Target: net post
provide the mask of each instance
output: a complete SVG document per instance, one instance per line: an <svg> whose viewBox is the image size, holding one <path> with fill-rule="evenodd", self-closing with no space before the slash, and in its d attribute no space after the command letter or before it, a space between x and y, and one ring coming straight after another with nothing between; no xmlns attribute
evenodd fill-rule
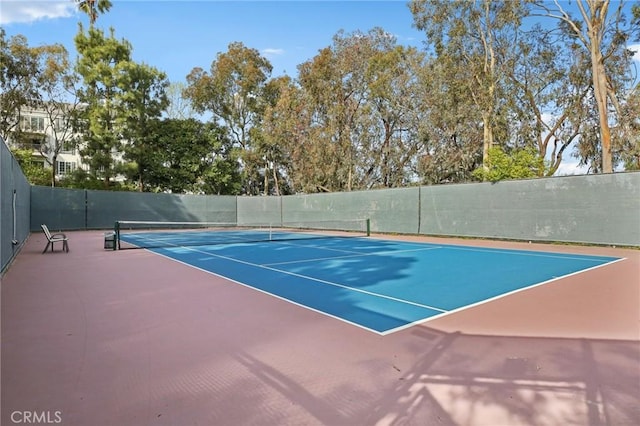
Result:
<svg viewBox="0 0 640 426"><path fill-rule="evenodd" d="M367 218L366 221L366 236L369 237L371 233L370 220L370 218Z"/></svg>
<svg viewBox="0 0 640 426"><path fill-rule="evenodd" d="M114 251L118 249L120 249L120 225L119 221L115 221L114 226L114 242L113 249Z"/></svg>

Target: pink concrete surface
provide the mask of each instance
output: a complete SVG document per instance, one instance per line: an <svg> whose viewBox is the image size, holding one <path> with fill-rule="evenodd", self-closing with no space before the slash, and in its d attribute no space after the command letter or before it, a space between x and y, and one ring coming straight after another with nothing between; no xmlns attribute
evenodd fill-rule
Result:
<svg viewBox="0 0 640 426"><path fill-rule="evenodd" d="M444 243L619 256L623 261L571 276L383 337L143 250L104 251L102 232L70 232L70 252L40 253L46 244L43 234L33 234L1 280L1 424L128 425L640 425L640 254L639 250L467 240L436 239ZM434 241L423 237L396 237L405 239Z"/></svg>

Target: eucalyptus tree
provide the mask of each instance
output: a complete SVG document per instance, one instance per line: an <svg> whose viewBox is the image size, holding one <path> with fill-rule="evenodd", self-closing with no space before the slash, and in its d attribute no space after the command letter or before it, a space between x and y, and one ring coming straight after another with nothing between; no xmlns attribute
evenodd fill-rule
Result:
<svg viewBox="0 0 640 426"><path fill-rule="evenodd" d="M48 142L40 145L40 152L51 167L51 176L50 182L51 186L55 186L58 171L57 162L60 153L64 151L71 151L75 149L73 129L73 118L81 106L77 93L78 88L79 76L75 73L71 64L67 50L61 45L55 45L46 50L40 58L41 70L38 80L40 99L38 103L38 109L44 112L47 118L48 134Z"/></svg>
<svg viewBox="0 0 640 426"><path fill-rule="evenodd" d="M194 68L187 77L187 86L184 93L198 113L211 113L214 120L221 120L225 125L243 160L245 179L245 192L254 194L260 192L262 181L259 171L265 162L263 156L255 152L251 135L259 130L263 110L265 106L263 102L263 90L272 70L272 64L255 49L246 47L240 42L233 42L228 47L228 52L218 53L208 72L200 68Z"/></svg>
<svg viewBox="0 0 640 426"><path fill-rule="evenodd" d="M398 46L388 34L378 32L376 36L386 38L389 43L376 46L366 62L365 79L367 83L367 100L365 104L366 112L362 117L359 135L359 146L364 155L360 156L361 164L360 188L403 186L417 180L418 174L418 160L426 151L426 145L419 135L420 125L424 120L425 98L420 96L421 90L420 76L424 66L424 54L411 47Z"/></svg>
<svg viewBox="0 0 640 426"><path fill-rule="evenodd" d="M39 58L41 50L29 46L26 36L18 35L7 38L5 30L0 27L0 136L5 140L9 140L12 135L14 139L19 137L20 130L21 110L27 107L35 107L40 98L37 81L41 71Z"/></svg>
<svg viewBox="0 0 640 426"><path fill-rule="evenodd" d="M620 142L620 160L624 165L624 169L628 171L640 171L640 83L638 83L634 89L629 93L622 107L622 114L624 118L623 123L619 128Z"/></svg>
<svg viewBox="0 0 640 426"><path fill-rule="evenodd" d="M437 59L446 62L449 69L447 87L459 86L458 92L465 92L476 110L483 129L482 148L483 165L486 162L489 150L497 142L496 137L505 136L500 134L503 130L499 128L501 111L504 107L501 103L506 102L507 94L504 90L502 69L514 53L510 44L515 38L526 10L522 0L503 1L481 0L412 0L409 5L414 18L415 27L426 32L427 44ZM473 115L467 119L474 120Z"/></svg>
<svg viewBox="0 0 640 426"><path fill-rule="evenodd" d="M367 33L356 31L350 34L340 31L333 37L333 44L330 49L332 61L327 64L331 72L331 77L326 83L331 84L331 92L323 101L329 101L320 107L327 108L329 121L332 125L327 129L333 129L325 134L335 143L342 161L337 164L336 176L342 189L348 191L363 187L363 173L367 166L365 162L372 157L369 145L368 134L371 127L371 118L372 106L369 102L369 84L372 78L367 72L369 62L378 51L385 51L390 49L394 42L381 28L375 28ZM322 76L312 76L312 78L322 78Z"/></svg>
<svg viewBox="0 0 640 426"><path fill-rule="evenodd" d="M591 86L588 77L584 72L586 58L561 42L555 33L536 23L530 30L522 31L512 45L516 55L510 65L504 68L506 83L511 89L512 93L509 109L509 119L511 130L511 149L520 149L535 148L539 157L547 160L546 167L537 169L539 176L552 176L559 168L569 149L578 141L586 126L585 116L589 114L589 98Z"/></svg>
<svg viewBox="0 0 640 426"><path fill-rule="evenodd" d="M38 150L42 157L51 167L49 174L49 184L55 187L57 170L56 165L59 153L64 149L71 148L70 142L72 135L70 122L74 111L79 106L75 94L77 78L70 63L67 50L60 44L44 45L33 47L28 45L26 37L19 35L7 40L4 29L0 29L0 112L0 135L6 140L11 140L18 145L24 142L38 140L36 144L31 143L32 147ZM45 114L46 118L41 129L37 132L32 132L19 126L23 116L27 110L36 110Z"/></svg>
<svg viewBox="0 0 640 426"><path fill-rule="evenodd" d="M398 186L409 182L415 172L420 140L416 137L418 124L414 114L417 109L418 74L424 56L415 49L398 46L396 38L380 28L375 28L365 33L358 31L348 34L341 30L334 36L332 45L321 50L315 57L299 66L299 82L308 110L305 116L308 125L307 136L312 145L303 153L306 164L313 164L316 189L329 191Z"/></svg>
<svg viewBox="0 0 640 426"><path fill-rule="evenodd" d="M472 179L472 172L479 166L483 166L483 128L481 118L475 105L469 100L467 83L473 80L472 70L456 67L457 60L452 54L438 58L431 58L425 65L420 75L420 91L422 118L419 124L418 137L426 146L425 151L418 159L418 169L421 182L427 184L464 182ZM457 80L451 77L452 70L456 70Z"/></svg>
<svg viewBox="0 0 640 426"><path fill-rule="evenodd" d="M355 98L356 94L344 85L349 76L337 66L337 54L329 47L324 47L314 58L298 65L298 80L310 108L310 119L307 130L310 146L305 156L306 166L313 171L314 186L321 191L333 191L350 189L351 182L353 153L349 134L351 118L360 103Z"/></svg>
<svg viewBox="0 0 640 426"><path fill-rule="evenodd" d="M287 190L294 193L305 192L317 192L318 180L315 175L322 172L314 166L313 158L317 158L316 146L309 137L309 131L311 124L311 109L303 91L291 78L286 76L272 80L271 85L277 89L277 96L266 107L262 126L264 138L264 142L274 154L274 160L279 162L279 172L281 177L279 186L281 194Z"/></svg>
<svg viewBox="0 0 640 426"><path fill-rule="evenodd" d="M589 59L589 71L595 107L598 114L598 134L599 144L583 151L591 153L592 157L581 159L587 163L596 158L594 154L600 157L600 164L592 167L605 173L613 172L615 160L616 140L612 141L612 127L625 125L619 121L624 117L620 101L631 88L632 79L630 73L632 52L627 49L627 44L640 30L640 25L637 18L637 3L633 7L634 19L628 20L625 11L628 3L623 0L611 2L610 0L576 0L577 15L574 15L567 5L557 0L552 1L534 0L533 5L533 14L557 20L559 28L566 37L569 45L575 50L581 49ZM579 141L584 146L585 141Z"/></svg>
<svg viewBox="0 0 640 426"><path fill-rule="evenodd" d="M290 192L294 186L293 181L298 181L298 173L294 166L294 157L297 153L297 148L301 140L298 130L304 128L304 117L300 107L300 93L298 88L290 77L285 75L271 79L267 83L263 92L264 109L259 130L252 134L256 144L255 148L263 157L264 162L263 191L265 195L272 194L279 195Z"/></svg>
<svg viewBox="0 0 640 426"><path fill-rule="evenodd" d="M196 118L196 113L190 100L184 96L184 92L187 87L185 82L171 82L167 87L166 92L168 103L164 112L164 117L172 119L185 119Z"/></svg>
<svg viewBox="0 0 640 426"><path fill-rule="evenodd" d="M349 190L360 188L363 183L363 177L366 160L376 161L372 156L367 135L371 129L373 105L369 104L369 82L372 78L367 72L369 62L378 51L388 49L393 44L380 29L375 29L366 34L359 31L349 34L340 31L333 38L333 44L320 50L315 57L299 66L299 82L311 111L311 121L308 131L309 137L313 144L313 157L306 156L317 170L315 174L317 188L324 191Z"/></svg>
<svg viewBox="0 0 640 426"><path fill-rule="evenodd" d="M262 138L263 150L269 152L273 163L274 185L279 176L278 188L276 192L309 193L328 190L327 183L329 176L327 176L328 162L322 160L328 160L324 146L316 137L317 127L313 125L314 115L314 105L312 97L299 86L294 80L286 76L274 79L269 82L270 92L275 94L267 104L263 117L262 128Z"/></svg>
<svg viewBox="0 0 640 426"><path fill-rule="evenodd" d="M640 82L637 82L634 88L630 91L623 109L623 115L626 119L621 127L622 142L621 159L624 162L626 170L640 170ZM637 3L632 6L632 19L631 24L633 28L640 28L640 3ZM640 36L636 32L635 39L636 42L640 41ZM636 50L636 55L640 54Z"/></svg>

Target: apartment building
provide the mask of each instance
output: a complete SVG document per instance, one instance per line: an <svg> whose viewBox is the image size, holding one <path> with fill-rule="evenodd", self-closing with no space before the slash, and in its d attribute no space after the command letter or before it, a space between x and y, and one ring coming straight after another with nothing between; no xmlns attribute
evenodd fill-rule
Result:
<svg viewBox="0 0 640 426"><path fill-rule="evenodd" d="M32 151L33 162L41 164L45 168L56 167L56 176L59 178L79 168L87 168L82 163L78 150L72 142L74 136L62 111L52 113L44 108L40 109L26 108L21 111L19 127L19 138L15 132L16 137L9 136L7 143L10 148L15 148ZM57 146L58 150L55 165L53 161Z"/></svg>

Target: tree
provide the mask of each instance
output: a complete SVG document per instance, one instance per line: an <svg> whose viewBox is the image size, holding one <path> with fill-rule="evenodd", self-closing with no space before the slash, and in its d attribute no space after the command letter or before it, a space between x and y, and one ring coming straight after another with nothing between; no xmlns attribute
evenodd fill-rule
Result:
<svg viewBox="0 0 640 426"><path fill-rule="evenodd" d="M14 144L35 147L51 167L49 185L56 186L56 166L58 155L62 149L68 148L71 137L71 117L78 104L75 94L75 85L77 78L72 69L66 49L59 44L30 47L24 36L15 36L6 41L4 30L0 29L0 44L1 66L0 85L2 89L0 96L0 135L6 140L12 140ZM28 109L43 111L47 118L44 123L48 136L41 131L35 132L24 130L20 124L23 113Z"/></svg>
<svg viewBox="0 0 640 426"><path fill-rule="evenodd" d="M467 82L472 81L471 70L460 68L455 64L457 60L455 55L447 55L436 58L431 58L425 65L419 76L419 84L422 89L418 92L422 113L419 119L418 137L426 146L425 152L418 157L418 170L423 184L463 182L473 179L471 174L478 165L482 165L483 147L483 134L482 121L477 108L468 95ZM456 69L457 79L452 78L451 71Z"/></svg>
<svg viewBox="0 0 640 426"><path fill-rule="evenodd" d="M358 31L348 34L341 31L334 36L332 46L323 49L312 59L299 66L299 82L305 107L304 116L306 130L303 149L298 161L304 161L305 167L297 167L306 181L303 186L328 191L400 186L416 178L416 158L423 146L420 139L416 137L419 124L416 112L420 110L416 94L419 90L418 77L424 56L414 49L398 46L395 38L380 28L374 28L366 33Z"/></svg>
<svg viewBox="0 0 640 426"><path fill-rule="evenodd" d="M598 121L601 158L601 169L603 173L612 173L614 165L612 145L611 123L621 116L620 97L625 91L624 83L619 79L629 70L631 54L626 47L627 40L639 31L637 19L627 26L624 11L626 5L624 1L615 2L613 8L610 0L575 0L579 17L575 17L558 1L550 2L535 0L534 16L536 14L558 20L559 27L569 39L569 43L576 47L580 46L587 52L590 61L591 83L598 116ZM633 9L635 14L638 9Z"/></svg>
<svg viewBox="0 0 640 426"><path fill-rule="evenodd" d="M176 82L174 83L170 83L166 91L168 102L168 104L165 110L165 117L172 119L180 119L184 120L196 117L196 113L190 100L183 95L187 87L186 83L180 82Z"/></svg>
<svg viewBox="0 0 640 426"><path fill-rule="evenodd" d="M225 134L225 130L213 123L203 123L193 119L182 120L176 119L156 120L149 128L150 134L148 135L149 149L146 155L144 168L136 169L134 177L141 172L144 191L182 193L229 194L240 193L241 184L237 158L233 155L232 144Z"/></svg>
<svg viewBox="0 0 640 426"><path fill-rule="evenodd" d="M308 159L315 157L315 143L310 139L311 117L311 108L303 90L289 77L285 76L271 80L268 84L269 88L267 92L273 95L267 103L263 117L262 128L261 151L265 152L272 167L273 181L276 193L285 193L314 192L318 190L317 186L316 174L322 172Z"/></svg>
<svg viewBox="0 0 640 426"><path fill-rule="evenodd" d="M11 149L12 153L30 184L35 185L47 185L50 181L50 173L44 168L42 163L33 162L33 152L29 149Z"/></svg>
<svg viewBox="0 0 640 426"><path fill-rule="evenodd" d="M313 59L299 65L299 80L309 112L309 120L307 130L308 143L304 153L305 167L309 169L307 176L312 181L317 191L351 190L351 184L353 155L350 130L353 116L359 105L356 97L362 94L362 90L356 91L350 69L341 69L336 51L328 47L321 49Z"/></svg>
<svg viewBox="0 0 640 426"><path fill-rule="evenodd" d="M199 68L194 68L187 77L187 88L184 93L192 102L194 107L198 113L211 112L215 118L224 121L231 133L232 138L241 148L246 149L250 147L249 130L257 122L262 89L272 70L271 64L254 49L248 48L238 41L228 45L228 51L224 53L219 53L211 65L209 73Z"/></svg>
<svg viewBox="0 0 640 426"><path fill-rule="evenodd" d="M150 136L153 127L157 125L157 121L168 104L166 89L169 84L164 73L150 66L129 61L122 64L120 69L121 75L118 81L118 87L120 91L119 102L122 112L120 116L116 117L119 127L123 129L121 135L126 142L123 147L125 159L131 161L137 180L137 189L142 192L144 188L144 178L149 156L155 147Z"/></svg>
<svg viewBox="0 0 640 426"><path fill-rule="evenodd" d="M73 149L73 131L72 124L73 118L80 106L77 94L78 75L74 72L69 60L68 53L62 45L50 46L43 54L40 60L41 70L38 80L38 85L41 98L37 105L39 109L46 113L50 137L48 142L40 145L40 152L51 167L51 174L50 185L55 187L57 178L57 160L61 151Z"/></svg>
<svg viewBox="0 0 640 426"><path fill-rule="evenodd" d="M469 94L481 117L483 133L483 163L487 161L489 150L495 143L499 114L506 97L503 87L503 67L508 61L513 52L511 45L525 12L524 3L519 0L500 2L489 0L412 0L410 6L416 28L426 31L427 42L432 48L437 58L445 60L452 68L449 74L449 85L464 85L464 91ZM469 75L470 79L461 79L459 75ZM447 57L455 58L450 61Z"/></svg>
<svg viewBox="0 0 640 426"><path fill-rule="evenodd" d="M304 117L305 110L302 99L302 93L289 76L281 76L268 81L263 92L265 107L259 133L254 134L256 142L256 151L262 154L264 161L264 194L270 194L281 195L295 190L296 184L302 180L297 160L300 154L299 148L303 142L306 127L308 123ZM298 186L297 191L302 191Z"/></svg>
<svg viewBox="0 0 640 426"><path fill-rule="evenodd" d="M116 160L113 154L121 151L121 139L122 129L117 126L124 118L121 83L123 72L131 60L132 46L126 40L116 41L113 28L109 37L105 37L103 31L92 27L85 33L81 24L75 39L78 56L76 70L83 80L85 86L79 92L79 98L83 105L74 122L74 126L82 135L83 143L80 152L84 161L88 163L93 177L102 179L105 188L109 187L110 180L116 173Z"/></svg>
<svg viewBox="0 0 640 426"><path fill-rule="evenodd" d="M272 70L272 65L257 50L245 47L241 42L233 42L228 47L228 52L218 53L210 68L210 73L195 67L187 77L188 86L184 93L191 102L198 113L211 112L214 120L222 120L230 133L231 138L240 150L244 168L246 193L255 194L259 192L262 180L259 176L259 170L264 160L262 156L252 151L251 131L258 131L264 107L262 92Z"/></svg>
<svg viewBox="0 0 640 426"><path fill-rule="evenodd" d="M517 149L510 153L506 153L501 147L492 147L489 152L487 167L482 167L475 170L473 174L478 180L495 182L508 179L522 179L533 178L539 176L544 168L544 160L533 147Z"/></svg>
<svg viewBox="0 0 640 426"><path fill-rule="evenodd" d="M0 136L5 140L12 138L16 141L20 136L20 130L21 111L27 107L35 107L40 99L37 82L40 72L40 55L42 50L29 47L27 40L23 35L14 36L7 40L5 30L0 27Z"/></svg>
<svg viewBox="0 0 640 426"><path fill-rule="evenodd" d="M584 71L584 57L561 43L553 32L536 23L529 31L521 32L511 46L516 53L512 65L504 68L508 86L512 91L509 117L511 138L510 144L514 148L535 147L540 158L549 158L548 167L539 170L541 176L552 176L558 169L568 148L578 140L586 124L584 120L589 108L588 101L590 85Z"/></svg>
<svg viewBox="0 0 640 426"><path fill-rule="evenodd" d="M362 131L361 142L371 154L363 158L369 160L364 166L361 186L366 188L377 187L399 187L414 181L418 174L416 158L426 153L426 145L419 135L420 125L424 118L425 98L420 96L421 88L420 75L424 65L424 55L415 49L396 45L382 48L373 52L367 63L368 100L371 122Z"/></svg>
<svg viewBox="0 0 640 426"><path fill-rule="evenodd" d="M625 103L621 106L622 114L622 125L618 128L619 132L621 144L620 149L620 158L624 165L626 171L640 171L640 82L627 97ZM640 13L640 6L638 10Z"/></svg>
<svg viewBox="0 0 640 426"><path fill-rule="evenodd" d="M94 26L96 19L97 21L98 14L102 14L107 12L111 8L112 4L110 0L74 0L78 7L78 10L86 14L89 18L90 26Z"/></svg>

